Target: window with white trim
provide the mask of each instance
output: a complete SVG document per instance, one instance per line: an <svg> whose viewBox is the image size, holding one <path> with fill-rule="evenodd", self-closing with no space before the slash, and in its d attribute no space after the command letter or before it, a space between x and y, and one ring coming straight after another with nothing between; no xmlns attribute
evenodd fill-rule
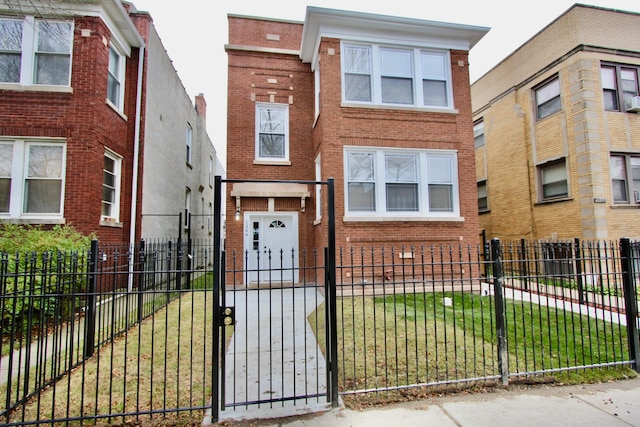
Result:
<svg viewBox="0 0 640 427"><path fill-rule="evenodd" d="M288 105L278 104L256 104L256 160L286 161L289 159L288 110Z"/></svg>
<svg viewBox="0 0 640 427"><path fill-rule="evenodd" d="M60 142L53 142L41 140L21 139L14 140L0 140L0 217L11 218L61 218L63 211L64 180L65 174L65 144Z"/></svg>
<svg viewBox="0 0 640 427"><path fill-rule="evenodd" d="M186 229L188 229L190 225L191 200L191 190L188 186L185 191L184 217L183 221L185 230Z"/></svg>
<svg viewBox="0 0 640 427"><path fill-rule="evenodd" d="M614 204L640 204L640 156L634 156L622 154L616 154L610 156L610 175Z"/></svg>
<svg viewBox="0 0 640 427"><path fill-rule="evenodd" d="M342 60L343 100L347 102L394 106L405 106L447 108L453 108L449 51L351 43L344 43L342 47Z"/></svg>
<svg viewBox="0 0 640 427"><path fill-rule="evenodd" d="M121 173L121 168L122 158L108 149L104 155L103 176L101 220L105 220L113 222L119 222L120 191Z"/></svg>
<svg viewBox="0 0 640 427"><path fill-rule="evenodd" d="M33 16L27 16L22 19L6 18L0 18L0 82L27 85L51 85L70 86L71 58L73 39L73 22L49 19L37 19Z"/></svg>
<svg viewBox="0 0 640 427"><path fill-rule="evenodd" d="M446 216L453 217L459 215L459 202L457 176L457 155L455 151L440 150L370 149L360 147L349 147L345 149L346 216L380 216L399 217Z"/></svg>
<svg viewBox="0 0 640 427"><path fill-rule="evenodd" d="M541 189L541 200L545 201L568 197L568 185L566 165L565 159L548 162L539 166L538 167Z"/></svg>
<svg viewBox="0 0 640 427"><path fill-rule="evenodd" d="M109 50L108 78L107 99L119 110L123 110L124 106L125 58L112 44Z"/></svg>
<svg viewBox="0 0 640 427"><path fill-rule="evenodd" d="M556 112L561 110L560 81L558 77L556 77L546 82L534 89L535 100L536 104L536 116L538 120L542 119Z"/></svg>

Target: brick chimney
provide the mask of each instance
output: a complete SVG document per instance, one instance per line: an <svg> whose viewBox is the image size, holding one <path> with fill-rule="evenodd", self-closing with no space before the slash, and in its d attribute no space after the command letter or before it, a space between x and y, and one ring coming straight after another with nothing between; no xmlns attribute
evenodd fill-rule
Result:
<svg viewBox="0 0 640 427"><path fill-rule="evenodd" d="M203 94L201 93L195 97L195 104L196 110L201 117L202 117L203 121L206 121L206 109L207 105Z"/></svg>

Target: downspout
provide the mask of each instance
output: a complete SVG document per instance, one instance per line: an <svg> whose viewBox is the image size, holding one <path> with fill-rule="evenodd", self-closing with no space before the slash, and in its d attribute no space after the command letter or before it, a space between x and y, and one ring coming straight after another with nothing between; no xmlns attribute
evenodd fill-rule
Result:
<svg viewBox="0 0 640 427"><path fill-rule="evenodd" d="M138 76L136 102L134 141L133 166L130 224L130 248L134 248L136 241L137 198L138 182L138 168L140 145L140 140L142 89L144 64L145 50L143 45L139 49ZM134 257L132 253L129 260L128 291L131 292L133 287L133 277Z"/></svg>

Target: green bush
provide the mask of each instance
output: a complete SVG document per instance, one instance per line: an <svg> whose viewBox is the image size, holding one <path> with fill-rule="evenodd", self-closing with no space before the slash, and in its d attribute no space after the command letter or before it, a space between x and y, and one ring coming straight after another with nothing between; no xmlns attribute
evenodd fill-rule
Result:
<svg viewBox="0 0 640 427"><path fill-rule="evenodd" d="M79 307L86 283L86 264L91 238L80 233L71 226L57 226L48 230L38 226L29 226L0 223L0 290L2 294L2 302L0 306L4 339L10 334L14 340L30 330L40 329L52 321L69 319L73 314L74 309Z"/></svg>

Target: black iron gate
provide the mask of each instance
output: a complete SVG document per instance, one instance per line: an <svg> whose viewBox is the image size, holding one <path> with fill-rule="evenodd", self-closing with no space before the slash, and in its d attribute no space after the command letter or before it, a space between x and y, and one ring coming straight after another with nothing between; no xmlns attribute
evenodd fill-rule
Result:
<svg viewBox="0 0 640 427"><path fill-rule="evenodd" d="M325 181L286 181L290 183L326 186L328 208L327 243L325 247L300 249L256 247L254 251L236 248L224 251L222 240L222 183L263 182L267 181L227 180L216 176L214 208L214 301L218 303L214 327L214 365L213 392L211 420L239 418L255 418L292 415L337 406L338 394L336 317L334 184L332 179ZM285 226L279 221L273 221L272 227ZM228 276L241 279L225 283ZM257 281L253 284L248 277L256 277ZM251 263L250 256L259 258ZM268 181L272 183L284 183L285 181Z"/></svg>

